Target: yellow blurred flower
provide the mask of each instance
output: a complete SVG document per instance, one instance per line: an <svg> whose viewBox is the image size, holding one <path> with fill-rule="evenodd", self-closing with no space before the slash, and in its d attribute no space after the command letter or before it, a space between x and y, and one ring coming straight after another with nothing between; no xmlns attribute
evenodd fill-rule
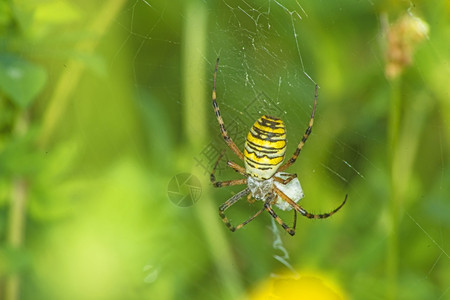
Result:
<svg viewBox="0 0 450 300"><path fill-rule="evenodd" d="M292 274L292 275L285 274L280 276L269 278L258 285L250 294L248 298L251 300L297 300L301 299L316 300L344 300L348 298L335 281L325 275L318 272L310 271L305 271L296 275Z"/></svg>

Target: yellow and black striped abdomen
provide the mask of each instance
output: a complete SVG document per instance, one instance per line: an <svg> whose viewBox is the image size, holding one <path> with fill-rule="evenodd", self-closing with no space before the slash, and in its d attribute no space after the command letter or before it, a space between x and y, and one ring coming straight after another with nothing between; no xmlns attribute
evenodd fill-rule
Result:
<svg viewBox="0 0 450 300"><path fill-rule="evenodd" d="M245 144L244 155L244 159L246 171L250 176L263 180L268 179L273 176L281 165L284 159L286 148L286 130L283 122L281 119L264 115L255 122L248 134Z"/></svg>

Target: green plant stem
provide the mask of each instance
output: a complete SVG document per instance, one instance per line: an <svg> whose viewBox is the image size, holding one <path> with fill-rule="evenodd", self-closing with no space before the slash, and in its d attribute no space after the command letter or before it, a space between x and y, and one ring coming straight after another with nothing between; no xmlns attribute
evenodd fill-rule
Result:
<svg viewBox="0 0 450 300"><path fill-rule="evenodd" d="M388 234L387 272L387 299L397 299L398 263L398 233L399 211L401 202L402 202L396 176L398 172L396 168L396 157L398 145L401 110L401 84L400 77L395 79L391 80L391 88L390 111L388 129L388 152L390 171L390 195L388 211L389 211Z"/></svg>
<svg viewBox="0 0 450 300"><path fill-rule="evenodd" d="M27 185L24 179L20 177L13 179L13 182L11 201L9 211L8 236L8 244L14 249L20 249L22 246L24 238L24 232L26 216ZM20 278L18 273L15 272L11 274L6 282L5 291L5 300L15 300L19 299Z"/></svg>
<svg viewBox="0 0 450 300"><path fill-rule="evenodd" d="M399 274L398 275L399 253L399 225L401 220L403 208L413 201L419 201L418 197L410 192L412 185L411 179L413 172L414 163L417 156L420 143L420 138L434 102L424 93L415 93L413 97L409 98L402 114L401 99L401 88L400 77L391 81L391 107L389 125L389 141L388 145L390 169L390 200L388 210L389 210L387 275L388 283L387 299L398 299L398 290L397 286Z"/></svg>
<svg viewBox="0 0 450 300"><path fill-rule="evenodd" d="M184 129L189 149L193 156L201 151L206 143L208 128L206 111L213 113L210 98L205 98L205 91L208 90L205 83L209 81L205 77L205 55L207 35L207 9L202 1L193 0L186 3L185 22L183 35L184 39L183 60L183 77L184 101L183 105ZM216 206L210 194L210 184L205 176L200 176L203 188L201 201L196 204L195 208L211 253L217 268L221 287L219 291L221 299L238 299L242 297L243 290L239 274L234 266L238 265L234 261L231 249L223 233L223 227L219 219ZM213 87L208 87L211 92Z"/></svg>
<svg viewBox="0 0 450 300"><path fill-rule="evenodd" d="M7 240L8 244L12 249L16 250L20 249L23 245L26 220L26 204L28 191L25 179L19 175L12 179L11 200L8 213L8 221ZM19 299L20 283L20 278L18 272L14 272L6 279L5 290L5 300L15 300ZM20 138L27 133L29 125L28 116L27 112L22 112L18 117L15 123L13 133L14 138Z"/></svg>
<svg viewBox="0 0 450 300"><path fill-rule="evenodd" d="M69 103L70 96L76 88L85 68L84 64L74 59L67 61L66 67L60 76L58 81L55 85L52 96L44 114L41 135L39 145L44 148L47 145L50 138L58 127L60 121ZM127 0L114 0L112 1L105 1L102 9L99 10L92 23L88 28L87 31L95 35L96 39L83 40L74 48L85 53L93 52L101 39L100 38L105 32L121 10Z"/></svg>

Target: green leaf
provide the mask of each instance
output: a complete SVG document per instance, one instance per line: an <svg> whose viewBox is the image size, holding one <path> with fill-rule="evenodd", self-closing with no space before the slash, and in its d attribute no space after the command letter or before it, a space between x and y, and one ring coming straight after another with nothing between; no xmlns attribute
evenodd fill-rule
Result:
<svg viewBox="0 0 450 300"><path fill-rule="evenodd" d="M0 91L4 94L9 97L11 101L22 108L28 107L44 87L47 79L47 73L44 68L18 57L7 54L0 54Z"/></svg>

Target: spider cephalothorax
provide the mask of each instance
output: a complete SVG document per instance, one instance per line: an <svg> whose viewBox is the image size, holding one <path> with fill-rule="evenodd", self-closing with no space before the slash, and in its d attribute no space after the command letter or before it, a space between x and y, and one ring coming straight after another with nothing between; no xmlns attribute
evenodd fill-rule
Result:
<svg viewBox="0 0 450 300"><path fill-rule="evenodd" d="M292 157L283 165L286 149L286 130L282 119L265 115L260 118L254 123L247 136L243 154L228 135L216 99L216 79L219 59L217 59L214 75L212 102L222 135L226 143L237 156L244 161L245 169L232 161L227 161L227 165L246 178L219 182L215 180L215 171L223 153L219 157L210 176L213 186L218 187L247 184L247 188L236 194L219 207L219 214L226 225L232 232L241 228L252 220L265 210L291 235L295 234L297 212L306 217L318 219L329 217L339 210L345 203L347 199L347 195L342 203L331 212L323 214L311 214L296 203L304 196L297 175L283 172L295 162L311 132L314 120L314 116L317 102L317 91L318 87L316 84L313 109L308 127ZM263 207L251 217L237 226L232 226L223 212L246 195L248 200L252 198L264 202ZM289 210L294 209L294 225L290 227L273 211L272 204L283 210Z"/></svg>

